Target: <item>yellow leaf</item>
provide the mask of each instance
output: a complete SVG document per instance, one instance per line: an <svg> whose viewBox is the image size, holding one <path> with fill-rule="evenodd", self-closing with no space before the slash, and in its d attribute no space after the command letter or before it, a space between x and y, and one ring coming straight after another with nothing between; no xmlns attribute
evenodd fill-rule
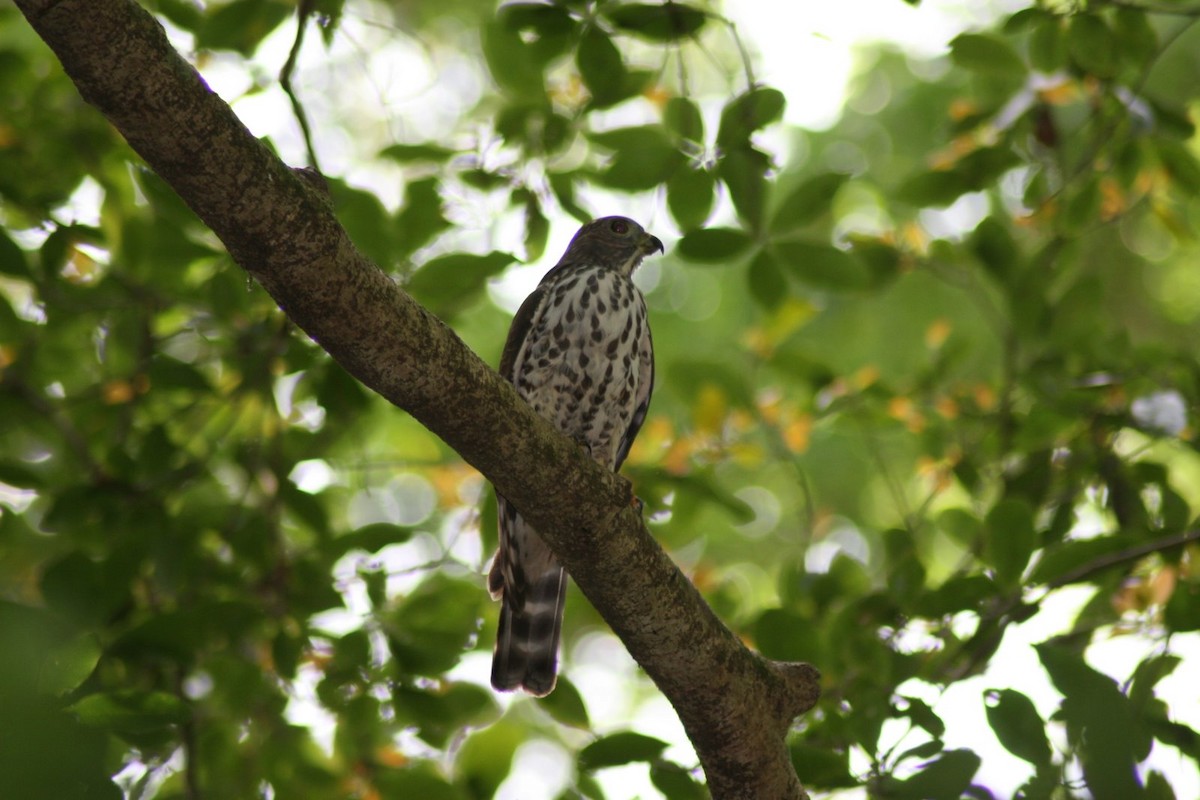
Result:
<svg viewBox="0 0 1200 800"><path fill-rule="evenodd" d="M794 453L802 453L808 450L813 422L811 415L807 414L802 414L791 422L784 430L784 440L788 448Z"/></svg>
<svg viewBox="0 0 1200 800"><path fill-rule="evenodd" d="M392 745L385 745L376 749L375 753L375 757L378 762L390 768L400 768L405 766L409 762L409 758L402 752Z"/></svg>
<svg viewBox="0 0 1200 800"><path fill-rule="evenodd" d="M935 408L939 414L944 418L950 420L956 419L959 414L959 406L957 401L948 395L944 395L937 398L935 402Z"/></svg>
<svg viewBox="0 0 1200 800"><path fill-rule="evenodd" d="M87 254L77 249L73 248L70 256L62 271L62 275L70 282L77 285L85 285L93 282L96 278L99 271L97 261Z"/></svg>
<svg viewBox="0 0 1200 800"><path fill-rule="evenodd" d="M769 389L760 393L756 400L759 411L764 421L771 425L775 425L779 424L782 399L782 393L774 389Z"/></svg>
<svg viewBox="0 0 1200 800"><path fill-rule="evenodd" d="M851 379L853 386L860 391L869 387L878 380L880 373L878 367L874 365L865 365L856 371Z"/></svg>
<svg viewBox="0 0 1200 800"><path fill-rule="evenodd" d="M657 84L649 87L643 91L643 96L652 104L660 110L664 108L673 95L662 86Z"/></svg>
<svg viewBox="0 0 1200 800"><path fill-rule="evenodd" d="M961 98L958 98L951 102L948 112L951 119L956 121L960 121L978 112L978 105L972 101Z"/></svg>
<svg viewBox="0 0 1200 800"><path fill-rule="evenodd" d="M1079 96L1078 86L1073 81L1065 81L1053 86L1038 90L1038 97L1043 102L1052 105L1065 105L1076 101Z"/></svg>
<svg viewBox="0 0 1200 800"><path fill-rule="evenodd" d="M125 380L112 380L105 384L102 390L102 396L105 403L111 405L123 404L131 401L135 394L134 389L130 382Z"/></svg>
<svg viewBox="0 0 1200 800"><path fill-rule="evenodd" d="M910 398L902 396L897 396L890 399L888 403L888 415L897 420L902 421L908 418L913 411L913 405Z"/></svg>
<svg viewBox="0 0 1200 800"><path fill-rule="evenodd" d="M1100 211L1102 219L1108 221L1123 213L1127 207L1127 200L1124 192L1116 180L1111 177L1103 177L1100 182L1099 186L1101 194L1101 207Z"/></svg>
<svg viewBox="0 0 1200 800"><path fill-rule="evenodd" d="M996 397L995 392L992 387L986 384L977 384L973 390L973 394L975 403L980 410L989 411L995 408L996 404Z"/></svg>
<svg viewBox="0 0 1200 800"><path fill-rule="evenodd" d="M678 437L671 445L662 459L662 466L669 473L675 475L682 475L688 472L690 458L693 451L692 440L685 437Z"/></svg>
<svg viewBox="0 0 1200 800"><path fill-rule="evenodd" d="M758 467L765 461L766 453L760 445L744 442L740 442L730 446L728 450L729 458L740 466L749 467Z"/></svg>
<svg viewBox="0 0 1200 800"><path fill-rule="evenodd" d="M724 423L728 409L727 399L723 391L718 387L712 384L705 384L700 390L693 407L693 417L696 427L699 431L714 435L719 433Z"/></svg>
<svg viewBox="0 0 1200 800"><path fill-rule="evenodd" d="M902 242L906 247L919 254L926 254L929 243L929 236L925 229L915 222L909 222L903 226L900 233Z"/></svg>
<svg viewBox="0 0 1200 800"><path fill-rule="evenodd" d="M936 349L941 347L948 337L952 329L952 324L944 318L939 318L930 324L925 331L925 344L930 349Z"/></svg>
<svg viewBox="0 0 1200 800"><path fill-rule="evenodd" d="M16 348L10 345L4 344L0 346L0 371L16 361Z"/></svg>

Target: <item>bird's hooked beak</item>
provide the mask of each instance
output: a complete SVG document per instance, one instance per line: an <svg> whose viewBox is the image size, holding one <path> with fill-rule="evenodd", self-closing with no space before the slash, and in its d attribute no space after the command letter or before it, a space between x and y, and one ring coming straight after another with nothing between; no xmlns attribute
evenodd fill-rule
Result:
<svg viewBox="0 0 1200 800"><path fill-rule="evenodd" d="M665 249L661 240L647 232L643 232L640 236L638 244L640 250L645 256L655 252L664 253Z"/></svg>

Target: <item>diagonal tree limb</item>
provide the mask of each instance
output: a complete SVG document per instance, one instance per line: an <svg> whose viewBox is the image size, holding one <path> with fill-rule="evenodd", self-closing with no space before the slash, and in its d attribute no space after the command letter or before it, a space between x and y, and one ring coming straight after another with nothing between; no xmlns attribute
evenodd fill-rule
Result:
<svg viewBox="0 0 1200 800"><path fill-rule="evenodd" d="M234 260L264 287L289 317L355 377L424 424L490 480L539 529L589 599L675 708L700 758L714 798L805 798L783 739L794 718L814 705L819 694L818 673L809 665L772 662L749 651L718 618L646 530L625 480L602 468L536 414L444 324L408 296L353 246L318 190L268 152L168 42L159 23L132 0L15 0L17 6L55 53L85 99L101 111L143 158L221 239Z"/></svg>

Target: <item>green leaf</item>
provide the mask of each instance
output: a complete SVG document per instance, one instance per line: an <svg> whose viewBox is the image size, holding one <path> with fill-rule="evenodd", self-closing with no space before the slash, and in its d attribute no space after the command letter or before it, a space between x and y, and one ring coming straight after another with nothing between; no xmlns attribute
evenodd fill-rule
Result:
<svg viewBox="0 0 1200 800"><path fill-rule="evenodd" d="M526 729L506 717L484 729L472 732L454 758L455 774L460 777L458 782L466 786L472 798L489 798L494 796L501 783L508 777L515 752L526 736ZM549 697L553 697L563 685L563 680L560 676L558 687Z"/></svg>
<svg viewBox="0 0 1200 800"><path fill-rule="evenodd" d="M953 170L933 170L913 175L903 182L897 191L897 197L904 202L921 207L942 207L950 205L962 195L971 190L964 176Z"/></svg>
<svg viewBox="0 0 1200 800"><path fill-rule="evenodd" d="M591 771L630 763L651 761L659 757L669 744L661 740L629 731L623 731L597 739L582 749L579 754L579 768L584 771Z"/></svg>
<svg viewBox="0 0 1200 800"><path fill-rule="evenodd" d="M803 785L807 787L825 789L850 788L860 786L860 781L850 772L849 753L846 749L836 749L826 746L814 746L805 744L800 737L796 737L789 744L789 751L792 763Z"/></svg>
<svg viewBox="0 0 1200 800"><path fill-rule="evenodd" d="M44 485L44 481L35 471L30 469L24 464L20 462L5 461L0 463L0 481L16 488L36 489Z"/></svg>
<svg viewBox="0 0 1200 800"><path fill-rule="evenodd" d="M414 727L422 740L437 748L445 748L452 738L468 727L481 727L495 720L499 715L499 709L491 691L475 684L457 682L441 686L434 690L426 690L405 686L394 687L391 693L397 721L401 724Z"/></svg>
<svg viewBox="0 0 1200 800"><path fill-rule="evenodd" d="M1048 547L1042 555L1031 575L1030 581L1039 584L1056 583L1072 572L1109 554L1123 550L1138 543L1138 538L1125 534L1111 535L1079 540L1070 540ZM1092 579L1092 574L1078 578L1073 582Z"/></svg>
<svg viewBox="0 0 1200 800"><path fill-rule="evenodd" d="M866 269L870 286L877 288L899 277L901 273L902 257L900 250L895 246L877 238L851 234L847 237L851 248L850 252Z"/></svg>
<svg viewBox="0 0 1200 800"><path fill-rule="evenodd" d="M730 101L722 111L717 137L717 145L722 148L736 148L744 146L753 132L781 119L786 102L785 97L779 90L767 87L757 87Z"/></svg>
<svg viewBox="0 0 1200 800"><path fill-rule="evenodd" d="M559 676L554 692L539 700L538 706L561 724L585 730L589 729L590 721L582 697L574 684L564 677Z"/></svg>
<svg viewBox="0 0 1200 800"><path fill-rule="evenodd" d="M540 203L534 193L528 191L525 206L525 220L526 232L524 240L526 263L540 259L545 250L550 230L550 223L542 211Z"/></svg>
<svg viewBox="0 0 1200 800"><path fill-rule="evenodd" d="M642 470L641 474L652 477L654 481L679 492L681 496L691 496L727 511L737 524L746 524L754 519L754 511L750 506L716 481L708 471L695 470L685 475L671 475L662 470ZM722 364L710 363L708 371L698 374L706 362L685 362L674 364L671 375L672 382L686 387L717 386L726 391L734 402L745 407L749 401L745 386L731 369ZM696 396L694 392L687 396Z"/></svg>
<svg viewBox="0 0 1200 800"><path fill-rule="evenodd" d="M917 615L929 618L937 618L966 610L978 611L984 602L997 594L998 587L991 579L984 575L969 575L950 578L938 588L922 594L915 601L913 609Z"/></svg>
<svg viewBox="0 0 1200 800"><path fill-rule="evenodd" d="M0 228L0 273L19 278L28 278L30 275L28 263L25 254L8 235L6 231Z"/></svg>
<svg viewBox="0 0 1200 800"><path fill-rule="evenodd" d="M372 523L359 528L351 532L332 539L326 550L332 557L338 557L352 550L361 550L372 553L376 552L387 546L402 543L411 538L413 529L389 523Z"/></svg>
<svg viewBox="0 0 1200 800"><path fill-rule="evenodd" d="M1116 71L1117 43L1112 32L1104 20L1098 15L1090 13L1082 13L1071 17L1067 35L1068 50L1074 63L1085 71L1102 78L1112 77Z"/></svg>
<svg viewBox="0 0 1200 800"><path fill-rule="evenodd" d="M834 197L843 184L849 179L848 175L830 172L819 174L807 179L790 192L780 205L773 218L770 227L772 233L785 233L793 231L815 220L831 208Z"/></svg>
<svg viewBox="0 0 1200 800"><path fill-rule="evenodd" d="M262 618L263 608L240 597L238 600L220 601L208 599L187 608L161 612L150 617L121 635L110 648L113 653L129 659L168 659L186 665L194 661L196 654L216 640L227 642L244 635L255 628Z"/></svg>
<svg viewBox="0 0 1200 800"><path fill-rule="evenodd" d="M420 798L420 800L469 800L469 796L462 790L449 782L440 773L436 765L432 761L415 759L400 769L372 769L371 785L382 797L397 798Z"/></svg>
<svg viewBox="0 0 1200 800"><path fill-rule="evenodd" d="M983 74L1019 78L1025 74L1025 65L1013 49L1003 40L982 34L965 33L957 36L950 43L950 55L955 64L965 69Z"/></svg>
<svg viewBox="0 0 1200 800"><path fill-rule="evenodd" d="M695 780L687 769L675 763L659 759L652 762L650 768L650 778L652 783L664 796L668 800L704 800L710 796L703 784Z"/></svg>
<svg viewBox="0 0 1200 800"><path fill-rule="evenodd" d="M971 781L981 764L981 758L973 752L963 749L947 750L935 760L924 765L921 771L914 775L893 785L889 796L903 800L958 800L971 784Z"/></svg>
<svg viewBox="0 0 1200 800"><path fill-rule="evenodd" d="M1100 190L1100 182L1098 176L1088 176L1069 197L1061 217L1064 230L1072 234L1084 232L1095 225L1100 216L1102 198Z"/></svg>
<svg viewBox="0 0 1200 800"><path fill-rule="evenodd" d="M729 191L730 198L740 219L752 230L758 231L762 228L767 190L766 176L772 165L769 157L758 150L745 146L726 153L717 164L717 174Z"/></svg>
<svg viewBox="0 0 1200 800"><path fill-rule="evenodd" d="M549 183L556 199L563 209L581 223L585 223L591 220L594 216L576 202L575 183L577 177L576 173L562 173L550 172L548 176Z"/></svg>
<svg viewBox="0 0 1200 800"><path fill-rule="evenodd" d="M208 16L196 35L196 47L204 49L223 49L234 50L246 57L251 56L264 38L287 18L292 10L287 4L266 0L235 0L230 3L216 7Z"/></svg>
<svg viewBox="0 0 1200 800"><path fill-rule="evenodd" d="M1134 708L1140 711L1146 708L1154 699L1154 688L1162 680L1173 673L1182 662L1182 658L1178 656L1169 654L1154 655L1139 664L1135 669L1129 689L1129 698Z"/></svg>
<svg viewBox="0 0 1200 800"><path fill-rule="evenodd" d="M512 254L494 251L486 255L478 255L461 253L442 256L432 259L413 274L405 288L415 298L439 316L447 316L457 312L474 302L485 290L488 279L498 274L517 260Z"/></svg>
<svg viewBox="0 0 1200 800"><path fill-rule="evenodd" d="M985 557L994 569L1000 586L1017 586L1037 544L1037 534L1035 530L1032 509L1024 501L1008 498L997 503L989 512L985 520Z"/></svg>
<svg viewBox="0 0 1200 800"><path fill-rule="evenodd" d="M123 606L129 602L132 582L137 566L129 560L115 555L103 561L93 559L74 549L63 556L44 565L40 581L40 588L46 605L58 613L83 625L97 625L105 623Z"/></svg>
<svg viewBox="0 0 1200 800"><path fill-rule="evenodd" d="M1113 679L1087 665L1081 655L1066 648L1047 644L1034 646L1038 656L1056 688L1065 697L1058 717L1067 723L1068 731L1076 742L1086 781L1093 794L1106 797L1137 797L1139 788L1135 765L1140 759L1134 752L1134 722L1129 703Z"/></svg>
<svg viewBox="0 0 1200 800"><path fill-rule="evenodd" d="M389 159L401 163L425 162L436 163L442 163L457 155L455 150L432 143L427 142L419 144L393 144L380 151L379 157Z"/></svg>
<svg viewBox="0 0 1200 800"><path fill-rule="evenodd" d="M1173 184L1190 197L1200 193L1200 163L1187 147L1177 140L1164 137L1160 137L1154 140L1154 150L1162 166L1170 177Z"/></svg>
<svg viewBox="0 0 1200 800"><path fill-rule="evenodd" d="M195 32L200 29L205 18L202 7L196 5L185 0L156 0L155 11L169 20L175 25L187 31Z"/></svg>
<svg viewBox="0 0 1200 800"><path fill-rule="evenodd" d="M1006 225L992 215L981 221L968 239L968 245L990 274L1003 284L1008 284L1015 273L1019 254L1014 240Z"/></svg>
<svg viewBox="0 0 1200 800"><path fill-rule="evenodd" d="M77 702L69 708L83 724L119 733L128 734L147 733L184 722L192 716L188 706L176 696L162 692L130 690L90 694Z"/></svg>
<svg viewBox="0 0 1200 800"><path fill-rule="evenodd" d="M684 158L664 129L657 125L623 128L589 135L589 139L601 147L614 151L607 168L599 177L600 183L613 188L629 191L639 191L653 188L665 181L683 164Z"/></svg>
<svg viewBox="0 0 1200 800"><path fill-rule="evenodd" d="M600 13L619 29L651 41L660 42L669 42L694 36L708 20L708 14L703 10L678 1L665 4L648 4L634 3L601 5Z"/></svg>
<svg viewBox="0 0 1200 800"><path fill-rule="evenodd" d="M46 650L41 656L38 666L38 690L47 694L61 695L77 688L89 677L99 661L102 651L95 637L89 634L82 634L58 643Z"/></svg>
<svg viewBox="0 0 1200 800"><path fill-rule="evenodd" d="M1152 63L1158 52L1159 45L1157 33L1151 24L1147 12L1141 9L1125 6L1116 9L1113 21L1113 31L1121 54L1130 67L1141 70L1147 63Z"/></svg>
<svg viewBox="0 0 1200 800"><path fill-rule="evenodd" d="M1011 148L1004 144L993 147L983 147L966 154L950 169L934 170L912 176L903 182L897 191L899 199L914 205L940 207L949 205L965 193L984 190L1009 170L1020 165L1021 160Z"/></svg>
<svg viewBox="0 0 1200 800"><path fill-rule="evenodd" d="M1029 43L1029 55L1031 64L1036 70L1047 73L1052 73L1065 67L1067 52L1066 43L1060 16L1046 14L1041 17L1031 33Z"/></svg>
<svg viewBox="0 0 1200 800"><path fill-rule="evenodd" d="M521 38L519 32L508 25L496 21L483 27L483 51L489 72L502 91L514 97L533 102L545 102L544 74L535 53Z"/></svg>
<svg viewBox="0 0 1200 800"><path fill-rule="evenodd" d="M752 298L765 309L774 311L789 295L789 286L783 271L778 263L774 254L770 249L763 249L751 260L747 273L747 278Z"/></svg>
<svg viewBox="0 0 1200 800"><path fill-rule="evenodd" d="M686 232L701 227L707 220L712 210L714 199L715 182L712 174L703 169L684 166L677 170L667 182L667 200L669 209L680 228Z"/></svg>
<svg viewBox="0 0 1200 800"><path fill-rule="evenodd" d="M970 152L961 158L955 166L955 171L961 176L968 191L980 191L987 188L1009 170L1022 165L1022 160L1012 148L1006 144L1000 144L992 147L981 147Z"/></svg>
<svg viewBox="0 0 1200 800"><path fill-rule="evenodd" d="M699 263L716 263L727 264L737 258L748 249L752 242L749 236L741 230L730 228L709 228L696 230L686 234L677 244L676 251L682 258Z"/></svg>
<svg viewBox="0 0 1200 800"><path fill-rule="evenodd" d="M607 108L630 97L628 74L620 52L606 33L594 25L585 30L581 37L576 54L576 62L582 80L592 96L592 104L598 108Z"/></svg>
<svg viewBox="0 0 1200 800"><path fill-rule="evenodd" d="M870 284L870 277L865 266L851 254L826 243L795 240L772 241L769 247L780 265L791 272L796 278L814 288L838 290L862 289Z"/></svg>
<svg viewBox="0 0 1200 800"><path fill-rule="evenodd" d="M897 711L897 715L909 718L915 725L924 730L936 739L941 739L945 732L945 724L928 704L918 698L904 695L900 695L901 699L905 701L907 707L902 711Z"/></svg>
<svg viewBox="0 0 1200 800"><path fill-rule="evenodd" d="M663 111L663 124L679 138L693 142L702 142L704 135L703 120L699 109L693 101L686 97L675 96L668 99Z"/></svg>
<svg viewBox="0 0 1200 800"><path fill-rule="evenodd" d="M912 747L905 750L895 757L894 761L897 765L901 764L905 761L913 758L922 759L930 759L944 751L944 743L937 739L933 739Z"/></svg>
<svg viewBox="0 0 1200 800"><path fill-rule="evenodd" d="M1165 776L1160 772L1153 770L1149 772L1146 779L1143 797L1146 800L1176 800L1176 795L1171 785Z"/></svg>
<svg viewBox="0 0 1200 800"><path fill-rule="evenodd" d="M1164 621L1169 630L1176 632L1183 632L1200 630L1200 584L1193 580L1178 583L1164 609Z"/></svg>
<svg viewBox="0 0 1200 800"><path fill-rule="evenodd" d="M484 593L481 583L456 579L436 574L425 580L390 613L384 623L389 645L399 670L405 674L436 676L455 666L477 629Z"/></svg>
<svg viewBox="0 0 1200 800"><path fill-rule="evenodd" d="M821 663L823 655L820 632L811 620L782 609L767 609L753 622L752 635L757 649L766 657L784 661L802 661L812 663Z"/></svg>
<svg viewBox="0 0 1200 800"><path fill-rule="evenodd" d="M1012 689L992 690L985 692L986 712L989 724L1001 745L1014 755L1039 767L1050 766L1051 750L1046 734L1045 723L1028 697L1020 692Z"/></svg>
<svg viewBox="0 0 1200 800"><path fill-rule="evenodd" d="M547 68L570 48L578 25L567 10L557 6L543 3L526 3L519 2L502 4L496 12L498 23L508 34L516 36L516 42L509 40L509 48L520 46L532 64L540 70Z"/></svg>
<svg viewBox="0 0 1200 800"><path fill-rule="evenodd" d="M339 180L329 180L328 185L335 210L350 237L366 256L376 263L385 267L391 266L396 256L396 241L392 221L388 212L376 195L370 192L352 187Z"/></svg>

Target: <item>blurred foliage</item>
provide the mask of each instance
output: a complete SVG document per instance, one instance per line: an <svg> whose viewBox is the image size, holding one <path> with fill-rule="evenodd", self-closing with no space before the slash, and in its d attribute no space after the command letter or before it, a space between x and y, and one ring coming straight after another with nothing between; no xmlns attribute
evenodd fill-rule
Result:
<svg viewBox="0 0 1200 800"><path fill-rule="evenodd" d="M945 59L925 63L884 49L864 55L845 114L829 131L782 127L788 97L745 79L730 28L713 8L693 3L545 2L315 3L316 21L329 48L366 15L430 46L455 48L491 82L447 138L389 143L371 163L403 175L402 203L332 176L332 198L355 241L495 364L508 321L488 290L520 258L549 265L548 234L617 195L667 211L680 235L647 269L660 379L649 420L627 464L656 533L726 621L769 657L812 661L825 675L826 695L789 741L798 774L818 794L862 787L874 798L992 798L985 761L946 728L936 698L970 680L988 727L967 745L1008 750L1024 770L1019 797L1173 798L1175 789L1146 759L1165 748L1195 767L1200 737L1155 690L1181 664L1172 644L1200 629L1198 402L1200 170L1200 33L1196 6L1044 2L955 38ZM636 763L665 798L704 797L700 770L667 741L610 719L613 697L590 696L571 681L611 652L601 620L573 588L567 615L565 677L547 701L500 702L482 682L496 616L481 576L494 541L494 502L471 471L427 431L360 387L295 330L173 194L86 104L11 6L0 19L0 475L0 795L16 797L491 797L532 740L574 753L566 797L603 798L605 769ZM150 2L197 62L245 63L294 21L290 2ZM1091 599L1035 652L1041 675L988 671L1006 636L1072 587ZM1092 645L1121 635L1150 653L1130 675L1097 660ZM461 247L467 207L487 206L488 246ZM616 667L634 705L652 691L628 668ZM1062 701L1039 707L1029 686L1050 683ZM662 212L649 225L671 240Z"/></svg>

